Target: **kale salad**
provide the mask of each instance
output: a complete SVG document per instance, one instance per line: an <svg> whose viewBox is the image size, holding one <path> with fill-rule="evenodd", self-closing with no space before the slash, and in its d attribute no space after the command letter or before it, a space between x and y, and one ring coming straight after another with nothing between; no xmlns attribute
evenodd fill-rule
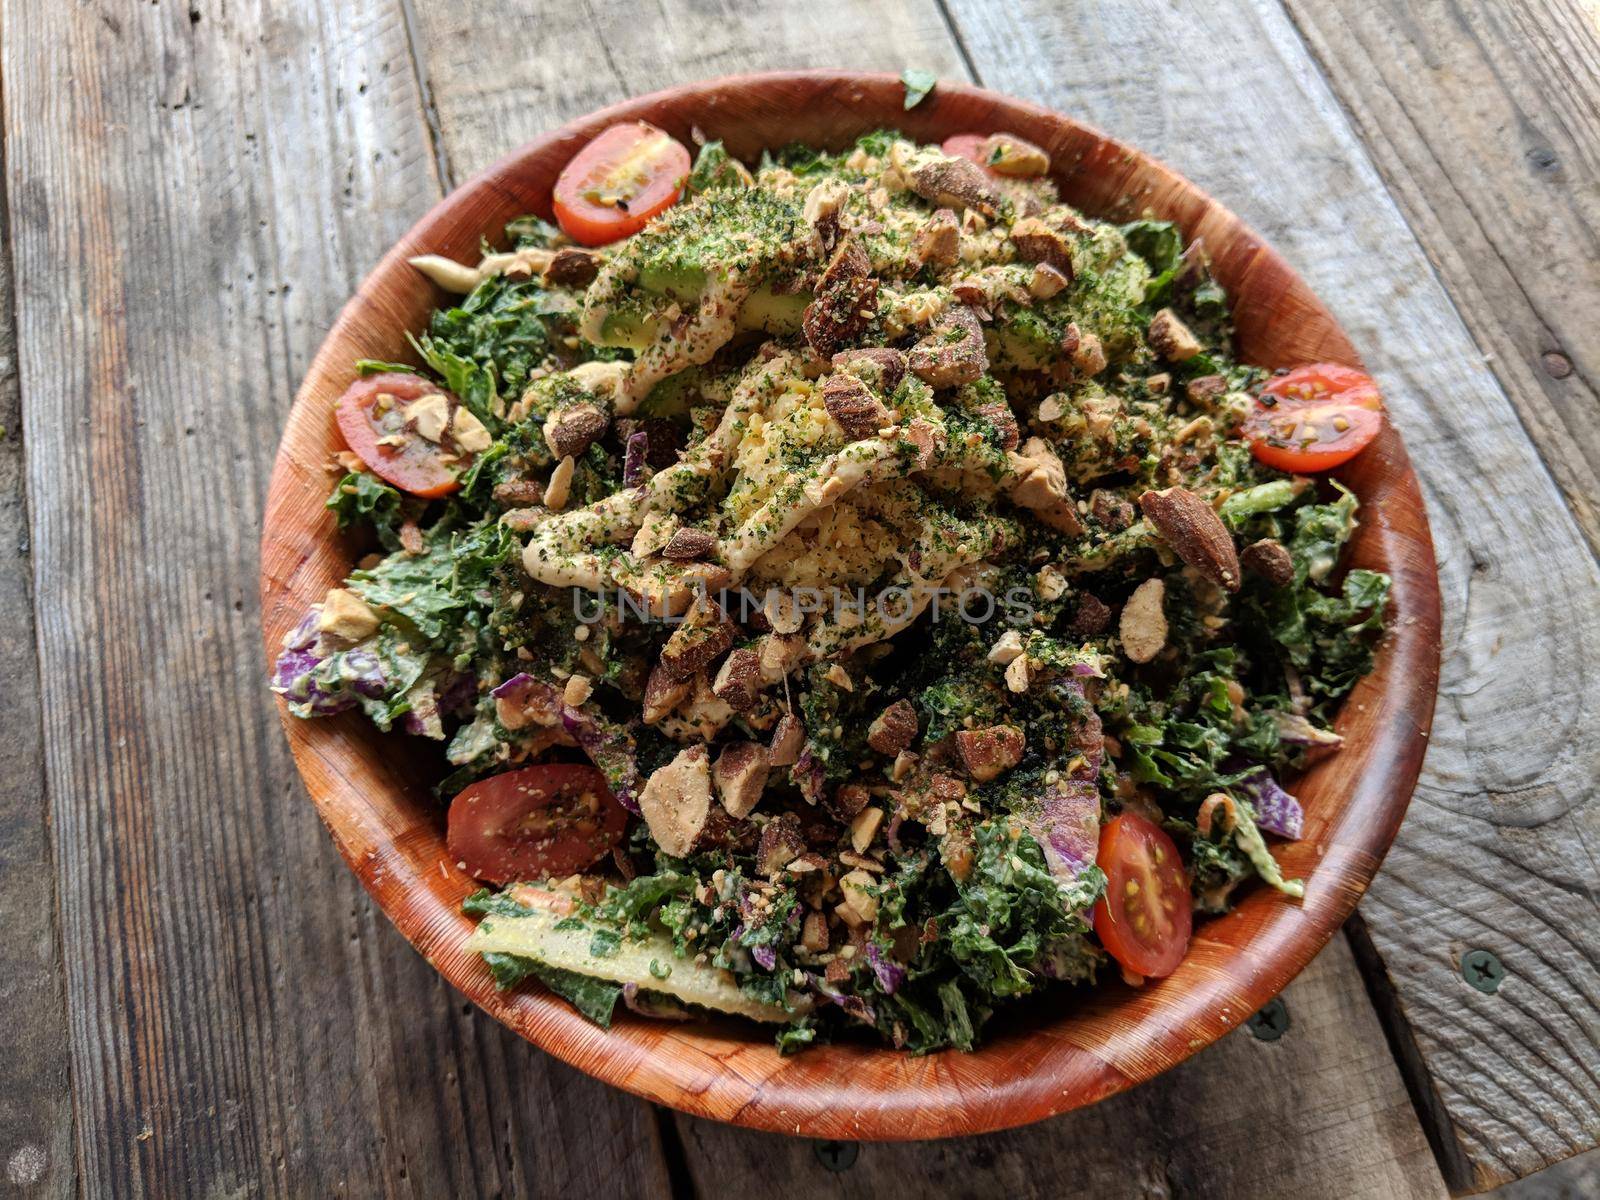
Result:
<svg viewBox="0 0 1600 1200"><path fill-rule="evenodd" d="M912 1052L974 1047L994 1013L1025 996L1053 1006L1107 976L1143 987L1177 968L1197 920L1226 911L1245 885L1301 896L1273 849L1303 835L1303 811L1282 781L1342 740L1330 729L1342 698L1373 665L1390 581L1339 561L1358 519L1356 497L1329 475L1377 435L1383 405L1369 377L1333 363L1269 373L1231 358L1229 299L1210 275L1205 247L1160 219L1106 224L1059 201L1045 150L1004 132L926 146L880 131L837 154L790 146L746 165L713 140L691 151L649 124L609 128L575 156L554 188L554 222L520 218L475 262L413 260L449 298L412 337L414 363L359 362L333 413L347 447L330 465L332 517L374 548L286 639L271 684L297 718L359 710L378 727L435 741L450 863L482 885L465 903L479 921L470 942L502 987L549 987L602 1026L623 1006L656 1019L697 1019L714 1010L770 1024L781 1050L862 1034Z"/></svg>

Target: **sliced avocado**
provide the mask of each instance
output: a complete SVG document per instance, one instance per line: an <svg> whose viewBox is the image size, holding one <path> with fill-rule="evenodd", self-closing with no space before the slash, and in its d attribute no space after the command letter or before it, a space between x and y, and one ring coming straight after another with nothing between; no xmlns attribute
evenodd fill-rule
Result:
<svg viewBox="0 0 1600 1200"><path fill-rule="evenodd" d="M753 292L742 307L737 319L740 330L760 331L779 336L795 335L801 331L803 314L813 298L809 291L779 293L764 285Z"/></svg>
<svg viewBox="0 0 1600 1200"><path fill-rule="evenodd" d="M638 406L637 413L640 417L686 418L691 404L696 398L704 379L704 372L701 368L691 367L665 378L655 385Z"/></svg>
<svg viewBox="0 0 1600 1200"><path fill-rule="evenodd" d="M642 937L614 939L605 953L597 952L596 932L607 926L532 908L525 916L496 915L484 918L465 945L469 951L511 954L529 958L546 966L583 975L638 986L692 1004L768 1022L787 1022L796 1015L777 1005L762 1002L741 990L732 972L676 955L671 937L655 931Z"/></svg>
<svg viewBox="0 0 1600 1200"><path fill-rule="evenodd" d="M639 352L654 341L658 332L659 316L654 310L636 298L611 307L605 312L600 328L597 345L626 348Z"/></svg>
<svg viewBox="0 0 1600 1200"><path fill-rule="evenodd" d="M704 270L668 261L650 260L640 265L638 285L641 290L672 298L679 301L692 301L704 291L707 277Z"/></svg>

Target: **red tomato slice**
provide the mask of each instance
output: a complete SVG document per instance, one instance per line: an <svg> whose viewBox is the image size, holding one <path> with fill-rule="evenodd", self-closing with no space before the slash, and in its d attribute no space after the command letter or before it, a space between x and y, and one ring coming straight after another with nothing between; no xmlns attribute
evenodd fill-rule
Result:
<svg viewBox="0 0 1600 1200"><path fill-rule="evenodd" d="M362 378L351 384L336 404L336 418L347 446L376 474L395 487L418 496L431 498L445 495L458 489L457 473L469 466L472 456L456 449L448 430L437 443L410 429L405 409L425 396L443 395L449 415L453 415L459 403L455 395L415 374L386 373Z"/></svg>
<svg viewBox="0 0 1600 1200"><path fill-rule="evenodd" d="M1356 406L1381 410L1381 396L1373 379L1359 370L1337 364L1302 365L1270 380L1262 387L1262 394L1289 400L1318 401L1337 398Z"/></svg>
<svg viewBox="0 0 1600 1200"><path fill-rule="evenodd" d="M1266 465L1292 473L1305 473L1331 470L1350 460L1374 439L1382 426L1382 400L1375 382L1363 372L1335 364L1316 364L1298 368L1270 380L1263 388L1256 409L1245 421L1244 434L1251 440L1253 455Z"/></svg>
<svg viewBox="0 0 1600 1200"><path fill-rule="evenodd" d="M1146 977L1165 977L1177 967L1187 950L1192 927L1192 903L1189 881L1175 843L1158 825L1134 813L1125 811L1102 828L1096 860L1107 877L1106 893L1094 906L1094 929L1108 953L1128 971Z"/></svg>
<svg viewBox="0 0 1600 1200"><path fill-rule="evenodd" d="M967 158L986 170L991 174L996 174L990 168L987 152L987 145L990 135L970 133L953 135L942 142L941 149L946 156Z"/></svg>
<svg viewBox="0 0 1600 1200"><path fill-rule="evenodd" d="M594 864L622 840L629 816L615 798L598 768L583 764L542 764L507 772L471 784L453 799L448 813L447 844L451 856L476 878L497 884L568 876Z"/></svg>
<svg viewBox="0 0 1600 1200"><path fill-rule="evenodd" d="M574 240L586 246L600 246L630 236L679 199L690 171L689 151L660 129L643 121L612 126L593 139L564 167L553 188L553 208L560 227Z"/></svg>

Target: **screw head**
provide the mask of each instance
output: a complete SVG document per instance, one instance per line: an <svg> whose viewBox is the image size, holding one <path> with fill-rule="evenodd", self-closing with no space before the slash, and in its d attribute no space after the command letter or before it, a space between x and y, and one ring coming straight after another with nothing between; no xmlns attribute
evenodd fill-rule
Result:
<svg viewBox="0 0 1600 1200"><path fill-rule="evenodd" d="M1286 1006L1282 999L1275 997L1247 1020L1246 1025L1253 1036L1259 1040L1267 1042L1275 1041L1282 1037L1290 1025L1290 1017Z"/></svg>
<svg viewBox="0 0 1600 1200"><path fill-rule="evenodd" d="M855 1164L859 1154L859 1144L855 1142L826 1140L815 1142L813 1147L816 1158L828 1170L836 1173L846 1171Z"/></svg>
<svg viewBox="0 0 1600 1200"><path fill-rule="evenodd" d="M1472 987L1486 994L1495 993L1507 975L1506 968L1492 952L1482 949L1475 949L1467 952L1461 958L1460 968L1462 976Z"/></svg>

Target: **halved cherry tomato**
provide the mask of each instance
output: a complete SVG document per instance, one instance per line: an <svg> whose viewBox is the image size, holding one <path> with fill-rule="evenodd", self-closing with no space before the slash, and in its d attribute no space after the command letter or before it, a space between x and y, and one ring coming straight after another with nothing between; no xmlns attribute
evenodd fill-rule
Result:
<svg viewBox="0 0 1600 1200"><path fill-rule="evenodd" d="M990 135L970 133L953 135L945 140L941 145L941 149L944 154L951 157L964 157L982 167L991 174L996 174L991 169L986 150Z"/></svg>
<svg viewBox="0 0 1600 1200"><path fill-rule="evenodd" d="M413 403L433 395L443 396L447 411L452 417L459 403L454 395L418 375L394 372L369 376L352 383L336 404L336 418L346 444L374 473L401 490L427 498L447 495L459 487L457 475L469 465L472 456L456 448L448 426L437 443L419 434L405 412Z"/></svg>
<svg viewBox="0 0 1600 1200"><path fill-rule="evenodd" d="M610 791L600 770L586 764L542 764L511 771L473 783L453 798L448 814L447 845L451 856L476 878L497 884L568 876L594 864L621 841L629 816Z"/></svg>
<svg viewBox="0 0 1600 1200"><path fill-rule="evenodd" d="M1267 465L1287 472L1304 473L1330 470L1350 460L1375 438L1382 425L1382 398L1373 380L1363 372L1336 364L1315 364L1297 368L1270 380L1263 388L1256 410L1245 420L1244 433L1251 440L1253 456Z"/></svg>
<svg viewBox="0 0 1600 1200"><path fill-rule="evenodd" d="M660 129L643 121L614 125L597 136L572 159L559 175L553 190L553 208L562 231L584 246L597 246L616 241L642 229L650 219L678 201L691 168L688 150Z"/></svg>
<svg viewBox="0 0 1600 1200"><path fill-rule="evenodd" d="M1158 825L1135 813L1123 812L1101 830L1096 862L1107 877L1106 892L1094 908L1094 930L1108 953L1128 971L1146 977L1163 977L1174 971L1188 948L1192 926L1192 903L1189 881L1175 843Z"/></svg>

